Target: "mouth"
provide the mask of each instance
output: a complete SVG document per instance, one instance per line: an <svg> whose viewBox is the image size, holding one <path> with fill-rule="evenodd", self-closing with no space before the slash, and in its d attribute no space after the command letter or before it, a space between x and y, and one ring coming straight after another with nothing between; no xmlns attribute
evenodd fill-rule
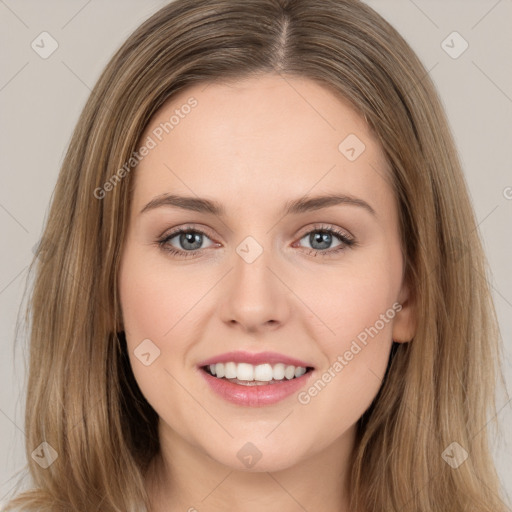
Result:
<svg viewBox="0 0 512 512"><path fill-rule="evenodd" d="M291 397L305 387L315 373L314 368L280 364L271 365L267 363L254 366L247 363L239 363L230 362L199 366L199 372L203 377L211 391L218 397L225 401L238 406L255 407L260 407L272 405Z"/></svg>

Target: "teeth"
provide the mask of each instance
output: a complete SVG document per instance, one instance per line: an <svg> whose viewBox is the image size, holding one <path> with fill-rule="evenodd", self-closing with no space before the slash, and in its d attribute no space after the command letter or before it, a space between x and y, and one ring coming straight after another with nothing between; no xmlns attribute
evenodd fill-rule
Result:
<svg viewBox="0 0 512 512"><path fill-rule="evenodd" d="M225 376L228 379L233 378L237 378L237 366L234 362L229 362L224 364ZM215 365L210 365L213 366Z"/></svg>
<svg viewBox="0 0 512 512"><path fill-rule="evenodd" d="M285 379L290 380L296 377L299 377L306 373L306 367L296 367L292 365L286 365L279 363L272 366L268 363L257 365L253 365L246 363L240 363L228 362L208 365L211 374L219 378L233 379L237 379L241 381L257 381L268 382L274 380L281 380Z"/></svg>
<svg viewBox="0 0 512 512"><path fill-rule="evenodd" d="M280 380L284 379L285 375L285 365L280 363L273 366L273 378L276 380Z"/></svg>
<svg viewBox="0 0 512 512"><path fill-rule="evenodd" d="M297 367L296 369L295 367L294 375L295 377L299 377L305 373L306 371L306 369L302 367Z"/></svg>
<svg viewBox="0 0 512 512"><path fill-rule="evenodd" d="M255 380L254 377L254 366L246 363L238 363L237 368L237 374L236 378L240 380L246 381L250 381Z"/></svg>

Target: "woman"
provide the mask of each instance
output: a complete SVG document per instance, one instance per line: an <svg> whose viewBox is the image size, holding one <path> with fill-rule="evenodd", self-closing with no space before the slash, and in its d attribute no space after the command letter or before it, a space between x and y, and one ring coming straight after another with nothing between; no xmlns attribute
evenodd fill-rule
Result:
<svg viewBox="0 0 512 512"><path fill-rule="evenodd" d="M208 510L440 511L506 511L488 447L487 416L492 411L498 352L498 334L476 225L453 140L436 92L422 64L399 34L368 6L353 0L178 0L162 8L131 35L104 70L80 118L60 174L44 236L31 303L32 327L26 423L28 461L35 486L10 504L23 510L123 511Z"/></svg>

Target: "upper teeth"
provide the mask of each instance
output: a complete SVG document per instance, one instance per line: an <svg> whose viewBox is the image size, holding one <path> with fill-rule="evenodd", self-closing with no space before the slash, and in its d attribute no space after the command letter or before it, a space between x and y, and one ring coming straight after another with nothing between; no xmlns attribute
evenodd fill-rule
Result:
<svg viewBox="0 0 512 512"><path fill-rule="evenodd" d="M210 372L219 378L235 379L247 381L261 381L282 380L285 378L289 380L295 377L299 377L307 372L305 367L296 367L292 365L285 365L281 363L271 365L267 363L258 365L253 365L245 363L226 362L228 363L218 363L209 365Z"/></svg>

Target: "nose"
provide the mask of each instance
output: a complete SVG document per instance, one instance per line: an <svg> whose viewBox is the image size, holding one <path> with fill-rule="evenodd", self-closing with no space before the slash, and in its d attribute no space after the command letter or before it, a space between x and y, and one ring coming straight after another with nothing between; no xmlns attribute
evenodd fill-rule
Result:
<svg viewBox="0 0 512 512"><path fill-rule="evenodd" d="M225 323L251 333L262 331L274 330L286 323L290 313L290 308L288 302L289 291L285 284L270 250L266 249L253 261L244 255L243 250L234 254L233 263L234 267L227 277L227 282L223 290L225 293L221 300L220 314Z"/></svg>

